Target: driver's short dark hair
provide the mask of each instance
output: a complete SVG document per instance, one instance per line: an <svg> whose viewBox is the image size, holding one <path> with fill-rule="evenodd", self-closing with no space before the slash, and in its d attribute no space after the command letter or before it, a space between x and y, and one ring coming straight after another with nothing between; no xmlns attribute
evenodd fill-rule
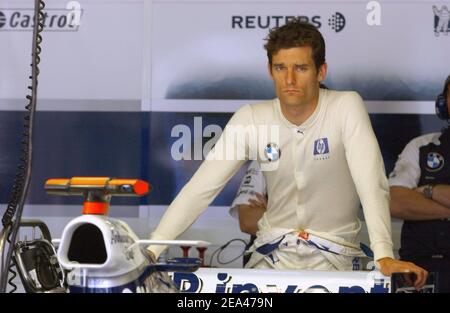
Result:
<svg viewBox="0 0 450 313"><path fill-rule="evenodd" d="M272 64L272 57L281 49L287 49L297 47L301 47L310 46L312 49L312 55L317 71L325 62L325 42L323 37L316 27L309 23L302 21L298 18L290 21L284 25L276 28L271 29L266 39L267 43L263 46L267 51L267 53L269 64Z"/></svg>

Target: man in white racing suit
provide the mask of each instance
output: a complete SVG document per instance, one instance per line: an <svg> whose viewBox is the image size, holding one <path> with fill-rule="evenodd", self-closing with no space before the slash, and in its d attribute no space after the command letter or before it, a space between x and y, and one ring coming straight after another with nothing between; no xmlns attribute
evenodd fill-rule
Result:
<svg viewBox="0 0 450 313"><path fill-rule="evenodd" d="M256 159L260 165L266 181L268 197L267 210L259 221L253 254L247 266L255 268L332 270L350 270L353 257L362 253L355 240L361 226L357 217L360 200L363 208L375 261L384 275L389 275L394 272L414 272L417 276L414 286L419 287L424 284L428 272L411 263L395 260L393 255L389 206L389 188L379 147L371 126L370 120L361 97L356 92L344 92L321 89L318 84L326 77L325 45L322 35L313 25L295 20L270 32L265 46L269 60L268 69L273 80L278 98L257 104L243 106L233 115L217 143L194 175L168 208L150 239L174 239L187 229L207 207L241 166L249 159ZM148 246L149 251L159 255L164 248L160 246Z"/></svg>

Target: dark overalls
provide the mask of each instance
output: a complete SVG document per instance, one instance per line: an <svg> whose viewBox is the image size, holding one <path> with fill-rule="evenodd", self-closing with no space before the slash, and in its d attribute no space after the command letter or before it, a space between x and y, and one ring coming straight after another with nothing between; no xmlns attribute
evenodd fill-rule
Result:
<svg viewBox="0 0 450 313"><path fill-rule="evenodd" d="M450 219L442 219L440 220L412 221L405 220L402 228L401 239L401 246L399 253L402 260L410 261L430 272L438 272L438 292L450 292ZM431 143L420 148L420 154L419 155L421 174L418 186L430 184L445 184L450 185L450 133L447 128L440 137L440 145Z"/></svg>

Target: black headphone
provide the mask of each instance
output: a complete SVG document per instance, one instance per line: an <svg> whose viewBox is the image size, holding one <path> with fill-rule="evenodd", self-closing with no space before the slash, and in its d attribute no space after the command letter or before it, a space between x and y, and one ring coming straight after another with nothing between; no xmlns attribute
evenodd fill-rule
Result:
<svg viewBox="0 0 450 313"><path fill-rule="evenodd" d="M450 83L450 75L449 75L446 80L444 86L443 92L439 95L438 96L435 103L436 114L440 119L445 120L449 120L450 118L449 114L448 109L447 101L448 87Z"/></svg>

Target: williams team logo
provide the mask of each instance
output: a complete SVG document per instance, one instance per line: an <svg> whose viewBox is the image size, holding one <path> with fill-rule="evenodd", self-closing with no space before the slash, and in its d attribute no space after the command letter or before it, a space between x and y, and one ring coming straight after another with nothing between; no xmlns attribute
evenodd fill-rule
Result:
<svg viewBox="0 0 450 313"><path fill-rule="evenodd" d="M427 171L434 172L438 171L442 169L444 165L444 159L442 155L436 152L430 152L429 154L428 152L426 166Z"/></svg>
<svg viewBox="0 0 450 313"><path fill-rule="evenodd" d="M450 12L448 9L446 5L443 5L440 10L439 8L438 10L437 6L433 5L432 10L433 8L434 18L434 30L435 36L439 36L441 32L442 33L447 36L450 30Z"/></svg>
<svg viewBox="0 0 450 313"><path fill-rule="evenodd" d="M313 153L314 157L316 160L321 159L328 159L329 155L329 151L328 138L320 138L316 140L315 139Z"/></svg>

